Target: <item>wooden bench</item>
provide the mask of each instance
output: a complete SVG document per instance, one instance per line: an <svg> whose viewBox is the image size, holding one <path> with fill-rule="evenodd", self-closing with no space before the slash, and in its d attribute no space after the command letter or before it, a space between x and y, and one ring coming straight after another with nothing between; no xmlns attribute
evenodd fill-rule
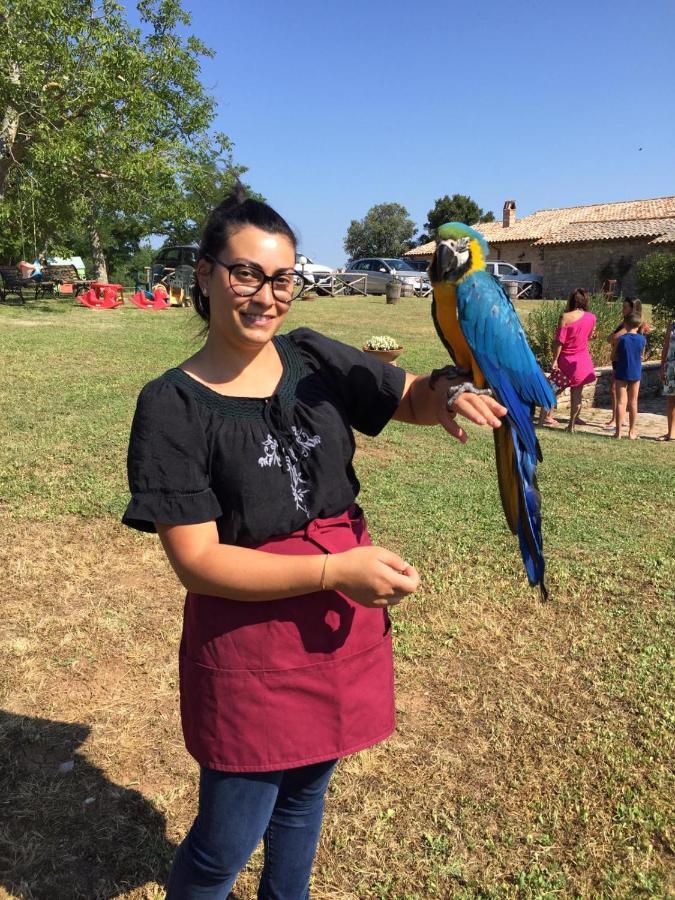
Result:
<svg viewBox="0 0 675 900"><path fill-rule="evenodd" d="M19 297L22 303L26 303L26 298L23 293L28 293L30 299L35 299L44 293L44 286L42 281L34 279L27 279L21 278L17 269L15 266L0 266L0 301L5 302L8 295L14 295Z"/></svg>
<svg viewBox="0 0 675 900"><path fill-rule="evenodd" d="M80 293L90 288L92 281L81 279L74 265L70 264L58 265L49 265L43 266L43 277L46 285L50 285L52 290L54 285L72 285L71 289L62 292L65 293L72 293L76 296Z"/></svg>

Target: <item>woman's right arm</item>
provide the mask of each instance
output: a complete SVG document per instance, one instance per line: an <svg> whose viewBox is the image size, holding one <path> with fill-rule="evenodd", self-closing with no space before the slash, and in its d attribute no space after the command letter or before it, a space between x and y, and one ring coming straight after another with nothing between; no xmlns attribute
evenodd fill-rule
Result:
<svg viewBox="0 0 675 900"><path fill-rule="evenodd" d="M564 314L560 316L557 329L556 334L552 343L553 355L551 365L551 370L557 369L558 365L558 361L563 345L560 339L561 334L561 330L564 326L565 320Z"/></svg>
<svg viewBox="0 0 675 900"><path fill-rule="evenodd" d="M189 591L223 597L242 602L267 601L315 592L323 585L325 590L338 590L356 602L368 607L380 607L395 604L417 589L419 577L415 569L394 553L377 546L358 547L341 553L325 555L298 556L272 553L220 543L216 523L212 521L194 525L170 525L155 523L168 559L185 588Z"/></svg>
<svg viewBox="0 0 675 900"><path fill-rule="evenodd" d="M660 364L660 380L665 384L665 374L667 357L672 330L675 330L675 321L672 321L665 331L664 340L662 350Z"/></svg>

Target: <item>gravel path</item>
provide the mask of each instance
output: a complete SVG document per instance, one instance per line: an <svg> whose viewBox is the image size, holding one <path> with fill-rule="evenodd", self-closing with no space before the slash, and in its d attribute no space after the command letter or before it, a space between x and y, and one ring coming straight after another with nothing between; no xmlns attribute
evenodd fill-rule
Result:
<svg viewBox="0 0 675 900"><path fill-rule="evenodd" d="M658 396L639 397L637 428L639 438L647 440L655 440L666 433L667 427L665 397ZM610 412L609 408L582 406L581 418L585 424L577 424L576 431L590 433L611 438L614 433L614 429L607 429L603 427L610 417ZM554 411L553 416L559 424L543 427L561 430L565 428L569 419L569 403L562 403L559 411ZM624 428L625 437L629 436L627 422Z"/></svg>

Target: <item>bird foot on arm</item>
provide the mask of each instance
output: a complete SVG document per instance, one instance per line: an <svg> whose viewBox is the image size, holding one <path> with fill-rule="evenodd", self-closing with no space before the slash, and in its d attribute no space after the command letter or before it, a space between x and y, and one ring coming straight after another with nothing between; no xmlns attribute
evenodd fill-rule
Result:
<svg viewBox="0 0 675 900"><path fill-rule="evenodd" d="M461 382L453 384L448 388L446 401L447 409L451 410L456 400L464 393L472 393L478 395L487 395L492 396L492 392L489 388L483 389L477 388L471 380L466 380ZM443 377L451 380L459 378L466 378L471 375L471 370L465 370L453 365L448 365L442 368L433 370L431 373L428 384L429 388L433 390L438 380Z"/></svg>
<svg viewBox="0 0 675 900"><path fill-rule="evenodd" d="M466 381L459 384L453 385L448 388L446 403L448 410L452 410L452 407L460 396L465 393L470 393L478 395L487 395L492 396L492 392L489 388L481 389L477 388L471 381Z"/></svg>
<svg viewBox="0 0 675 900"><path fill-rule="evenodd" d="M443 377L450 379L454 379L467 376L471 374L470 370L465 370L453 365L448 365L441 368L432 370L428 384L429 388L433 390L438 380Z"/></svg>

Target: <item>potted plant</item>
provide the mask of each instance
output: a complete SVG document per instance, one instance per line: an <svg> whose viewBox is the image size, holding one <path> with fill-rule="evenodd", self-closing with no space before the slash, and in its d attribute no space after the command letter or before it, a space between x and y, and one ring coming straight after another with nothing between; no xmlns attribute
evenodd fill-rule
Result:
<svg viewBox="0 0 675 900"><path fill-rule="evenodd" d="M367 340L363 347L363 351L375 355L384 362L391 363L395 365L394 361L404 349L397 340L388 335L374 335Z"/></svg>

